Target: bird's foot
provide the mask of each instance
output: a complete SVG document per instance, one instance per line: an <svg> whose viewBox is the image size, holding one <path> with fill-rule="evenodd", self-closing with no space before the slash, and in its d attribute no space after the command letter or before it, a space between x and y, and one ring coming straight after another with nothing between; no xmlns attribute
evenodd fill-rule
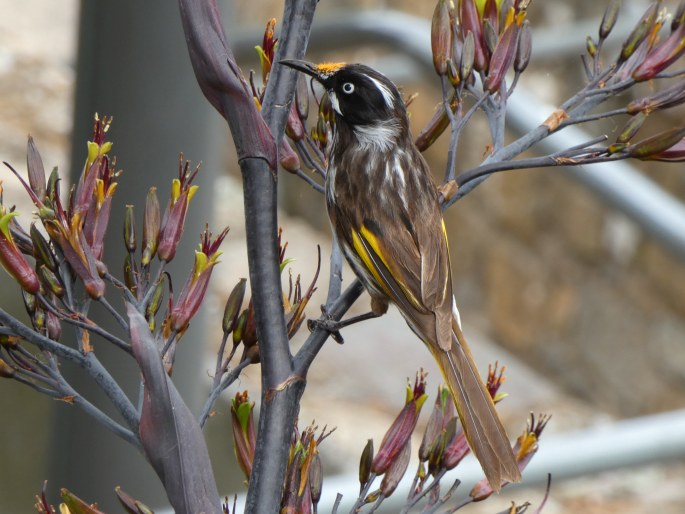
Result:
<svg viewBox="0 0 685 514"><path fill-rule="evenodd" d="M308 330L313 331L317 329L321 329L329 332L332 338L339 344L343 344L344 341L340 331L343 328L362 321L378 317L378 315L372 312L354 316L344 320L336 320L332 318L324 304L321 308L323 314L321 318L314 320L307 320Z"/></svg>

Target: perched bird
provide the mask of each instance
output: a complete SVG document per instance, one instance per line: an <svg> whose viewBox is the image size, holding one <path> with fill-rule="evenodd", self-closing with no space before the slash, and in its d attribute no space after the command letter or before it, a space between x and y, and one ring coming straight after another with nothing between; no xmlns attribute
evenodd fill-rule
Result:
<svg viewBox="0 0 685 514"><path fill-rule="evenodd" d="M389 302L396 305L411 328L426 345L436 360L451 392L468 442L493 489L500 490L502 481L519 481L520 474L510 443L462 333L459 314L453 297L448 246L438 193L426 162L413 142L404 101L396 86L384 75L365 65L329 63L316 65L300 60L282 60L281 63L311 76L326 89L335 115L335 127L326 178L325 197L332 228L346 258L370 294L372 313L378 316L386 313Z"/></svg>

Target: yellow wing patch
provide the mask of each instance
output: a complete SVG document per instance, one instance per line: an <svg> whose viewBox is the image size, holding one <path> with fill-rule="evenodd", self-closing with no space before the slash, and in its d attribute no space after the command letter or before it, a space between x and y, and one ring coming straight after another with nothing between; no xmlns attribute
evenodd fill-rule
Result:
<svg viewBox="0 0 685 514"><path fill-rule="evenodd" d="M386 294L391 298L394 296L389 289L387 281L380 273L377 266L374 262L374 258L370 255L366 245L370 246L374 253L381 261L388 273L399 286L404 297L417 309L422 310L423 306L409 288L393 274L389 265L378 243L377 237L362 224L359 234L355 231L352 232L353 243L355 250L368 270L370 271L374 278Z"/></svg>

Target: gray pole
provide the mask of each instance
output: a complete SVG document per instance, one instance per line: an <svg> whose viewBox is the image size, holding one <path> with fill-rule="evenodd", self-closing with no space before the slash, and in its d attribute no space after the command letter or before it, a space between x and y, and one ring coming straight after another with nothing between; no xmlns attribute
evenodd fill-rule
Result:
<svg viewBox="0 0 685 514"><path fill-rule="evenodd" d="M192 267L193 251L202 228L211 215L212 183L219 168L218 142L228 137L219 117L202 97L191 68L180 22L177 3L169 0L123 1L90 0L81 3L71 177L80 173L94 113L115 116L110 135L114 143L112 154L117 156L117 167L125 170L120 178L105 247L106 263L113 274L120 276L123 262L122 223L125 204L134 204L137 216L141 221L146 191L156 184L162 209L167 202L171 179L177 175L178 156L181 151L194 163L204 161L198 180L200 190L191 206L184 242L171 268L175 276L174 288L178 292ZM97 501L104 511L119 510L113 488L118 485L153 508L166 502L166 497L154 473L141 455L75 409L65 406L57 409L49 490L55 499L58 487L67 487L89 502ZM198 411L204 374L202 359L207 338L206 321L197 317L178 348L174 380L193 410ZM136 403L139 375L129 356L94 338L96 353ZM92 390L92 384L80 371L65 366L64 371L69 380L90 399L102 405L102 397ZM93 305L92 317L119 335L123 332L98 305ZM107 296L116 308L123 304L111 286Z"/></svg>

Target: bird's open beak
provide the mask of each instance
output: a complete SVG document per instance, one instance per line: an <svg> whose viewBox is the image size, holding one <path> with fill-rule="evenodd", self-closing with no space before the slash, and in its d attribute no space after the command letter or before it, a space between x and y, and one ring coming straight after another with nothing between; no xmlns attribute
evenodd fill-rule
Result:
<svg viewBox="0 0 685 514"><path fill-rule="evenodd" d="M303 60L291 59L283 59L279 61L281 65L282 64L294 69L302 72L320 81L321 79L319 70L318 66L309 62Z"/></svg>

